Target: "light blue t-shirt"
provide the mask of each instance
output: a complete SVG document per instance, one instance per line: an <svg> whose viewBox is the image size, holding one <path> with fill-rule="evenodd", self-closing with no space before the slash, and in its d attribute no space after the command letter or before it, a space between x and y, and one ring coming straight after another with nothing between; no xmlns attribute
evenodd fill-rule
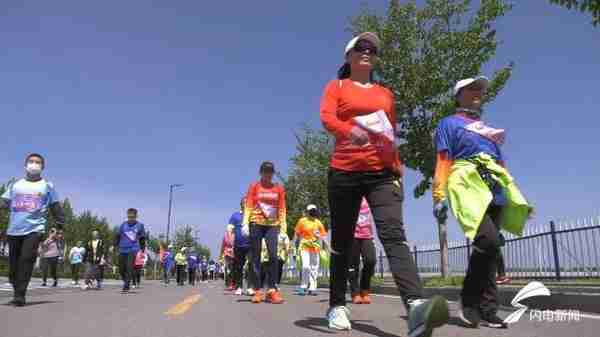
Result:
<svg viewBox="0 0 600 337"><path fill-rule="evenodd" d="M6 190L1 197L10 202L10 217L7 235L14 236L22 236L27 235L33 232L44 232L47 221L49 206L54 203L59 201L59 197L52 183L42 179L35 182L28 181L25 179L20 179L10 186Z"/></svg>

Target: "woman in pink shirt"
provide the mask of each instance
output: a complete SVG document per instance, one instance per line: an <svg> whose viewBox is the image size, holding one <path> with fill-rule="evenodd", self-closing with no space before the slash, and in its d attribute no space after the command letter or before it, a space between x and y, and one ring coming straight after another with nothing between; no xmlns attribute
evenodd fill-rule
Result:
<svg viewBox="0 0 600 337"><path fill-rule="evenodd" d="M376 254L373 239L373 218L367 200L363 197L360 209L358 220L355 229L349 272L349 277L353 304L370 304L371 300L369 296L370 288L370 281L374 273L376 262ZM359 273L361 256L363 263L362 272L360 276L360 287L359 284Z"/></svg>
<svg viewBox="0 0 600 337"><path fill-rule="evenodd" d="M231 271L233 270L234 254L234 238L235 240L233 229L234 231L233 225L228 225L221 246L221 252L220 256L223 260L225 267L225 275L224 277L226 285L226 291L234 291L235 288Z"/></svg>

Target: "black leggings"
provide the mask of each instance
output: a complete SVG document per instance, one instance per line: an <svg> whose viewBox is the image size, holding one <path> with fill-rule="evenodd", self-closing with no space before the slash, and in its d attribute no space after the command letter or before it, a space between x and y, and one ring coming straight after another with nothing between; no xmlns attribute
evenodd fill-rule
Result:
<svg viewBox="0 0 600 337"><path fill-rule="evenodd" d="M246 262L247 257L250 251L250 247L234 247L234 254L235 258L234 263L234 271L233 275L234 283L236 288L243 288L243 282L244 266Z"/></svg>
<svg viewBox="0 0 600 337"><path fill-rule="evenodd" d="M80 274L80 268L81 264L71 264L72 280L76 282L79 282Z"/></svg>
<svg viewBox="0 0 600 337"><path fill-rule="evenodd" d="M26 291L32 275L33 269L37 256L38 247L41 239L41 234L36 232L23 236L8 236L9 252L9 280L13 287L14 291L14 297L25 300Z"/></svg>
<svg viewBox="0 0 600 337"><path fill-rule="evenodd" d="M498 308L497 289L495 280L497 265L497 261L500 243L497 224L501 213L502 208L495 206L491 206L488 210L479 228L476 236L473 242L473 247L468 266L461 293L461 297L463 306L477 309L485 315L496 313Z"/></svg>
<svg viewBox="0 0 600 337"><path fill-rule="evenodd" d="M177 265L176 268L176 280L178 285L184 285L185 279L185 265Z"/></svg>
<svg viewBox="0 0 600 337"><path fill-rule="evenodd" d="M374 274L376 259L375 247L372 239L354 239L350 264L349 274L351 290L352 295L361 291L366 291L370 290L371 279ZM361 255L362 257L363 266L361 274L359 273L360 269ZM360 274L360 286L359 283L359 275Z"/></svg>
<svg viewBox="0 0 600 337"><path fill-rule="evenodd" d="M360 172L349 172L330 169L328 179L328 196L331 220L331 242L332 250L336 252L331 254L330 275L330 307L346 305L347 276L348 266L353 246L355 226L357 222L362 198L366 198L370 206L377 229L378 235L387 255L391 271L398 289L403 298L405 305L411 300L422 297L422 287L413 258L408 246L404 228L402 208L403 198L403 186L401 180L388 171Z"/></svg>
<svg viewBox="0 0 600 337"><path fill-rule="evenodd" d="M188 268L188 284L193 285L195 285L196 274L196 270L191 268Z"/></svg>
<svg viewBox="0 0 600 337"><path fill-rule="evenodd" d="M58 257L51 257L47 258L43 258L42 261L42 279L44 284L46 283L48 275L48 273L50 273L50 277L56 282L57 282L57 273Z"/></svg>
<svg viewBox="0 0 600 337"><path fill-rule="evenodd" d="M134 266L134 273L133 280L133 284L137 286L140 286L141 282L142 267Z"/></svg>
<svg viewBox="0 0 600 337"><path fill-rule="evenodd" d="M121 277L124 283L124 288L129 289L130 284L134 276L134 265L135 257L136 253L130 252L132 253L123 253L119 254L119 269Z"/></svg>

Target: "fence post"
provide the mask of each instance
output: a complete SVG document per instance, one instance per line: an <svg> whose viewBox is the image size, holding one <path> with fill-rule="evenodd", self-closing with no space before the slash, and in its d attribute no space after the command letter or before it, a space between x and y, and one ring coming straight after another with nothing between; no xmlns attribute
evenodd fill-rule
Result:
<svg viewBox="0 0 600 337"><path fill-rule="evenodd" d="M383 259L383 255L382 250L379 250L379 261L380 271L380 275L383 280L384 277L384 270Z"/></svg>
<svg viewBox="0 0 600 337"><path fill-rule="evenodd" d="M418 264L418 252L416 244L413 248L414 250L414 260L417 271L417 273L419 269Z"/></svg>
<svg viewBox="0 0 600 337"><path fill-rule="evenodd" d="M470 241L469 238L466 238L467 255L466 257L467 261L467 266L469 263L469 261L471 253Z"/></svg>
<svg viewBox="0 0 600 337"><path fill-rule="evenodd" d="M558 245L556 231L554 221L550 221L550 231L553 249L554 258L555 276L558 281L560 281L561 277L560 271L560 267L558 251Z"/></svg>

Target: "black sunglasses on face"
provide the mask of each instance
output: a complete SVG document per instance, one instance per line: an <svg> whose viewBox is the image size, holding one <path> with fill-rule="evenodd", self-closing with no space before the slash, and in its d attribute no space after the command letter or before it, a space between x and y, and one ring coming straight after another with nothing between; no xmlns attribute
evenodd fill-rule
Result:
<svg viewBox="0 0 600 337"><path fill-rule="evenodd" d="M369 41L365 40L359 40L353 48L354 51L358 53L367 53L367 52L372 55L377 56L378 55L378 51L376 46Z"/></svg>

